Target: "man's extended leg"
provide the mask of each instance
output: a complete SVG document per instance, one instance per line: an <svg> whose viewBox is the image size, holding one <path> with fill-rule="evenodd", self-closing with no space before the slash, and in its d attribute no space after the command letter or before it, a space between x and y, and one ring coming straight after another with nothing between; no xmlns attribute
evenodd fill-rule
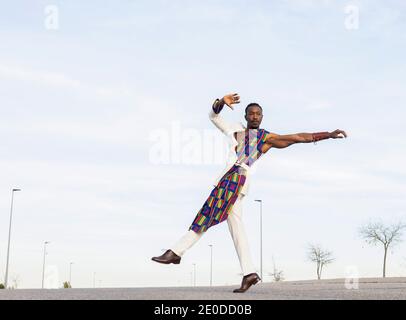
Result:
<svg viewBox="0 0 406 320"><path fill-rule="evenodd" d="M187 249L188 249L195 243L199 240L203 233L197 233L193 230L189 230L186 234L179 239L170 249L166 250L166 252L160 256L152 257L152 260L159 263L168 264L174 263L175 264L179 264L181 260L181 257Z"/></svg>
<svg viewBox="0 0 406 320"><path fill-rule="evenodd" d="M253 264L246 234L242 219L242 202L244 195L240 194L233 206L227 219L228 224L229 228L238 256L243 274L245 276L256 272Z"/></svg>
<svg viewBox="0 0 406 320"><path fill-rule="evenodd" d="M185 251L191 247L200 239L203 234L203 232L198 233L192 230L189 230L172 246L170 248L173 252L179 256L182 256L185 252Z"/></svg>

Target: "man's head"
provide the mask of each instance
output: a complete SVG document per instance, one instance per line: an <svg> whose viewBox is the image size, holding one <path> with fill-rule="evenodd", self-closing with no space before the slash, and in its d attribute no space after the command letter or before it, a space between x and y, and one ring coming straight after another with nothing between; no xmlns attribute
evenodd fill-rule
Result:
<svg viewBox="0 0 406 320"><path fill-rule="evenodd" d="M245 118L247 122L247 128L250 129L258 129L262 121L263 116L262 111L262 107L257 103L251 103L249 104L248 104L245 110Z"/></svg>

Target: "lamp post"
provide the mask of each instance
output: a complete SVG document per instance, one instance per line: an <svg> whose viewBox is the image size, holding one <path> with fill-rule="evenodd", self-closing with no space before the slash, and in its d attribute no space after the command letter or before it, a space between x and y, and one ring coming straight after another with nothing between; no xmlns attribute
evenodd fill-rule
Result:
<svg viewBox="0 0 406 320"><path fill-rule="evenodd" d="M22 190L20 189L12 188L11 207L10 212L9 227L8 242L6 268L4 284L6 289L7 289L8 283L9 258L10 250L11 229L12 223L13 204L14 200L14 192L17 192Z"/></svg>
<svg viewBox="0 0 406 320"><path fill-rule="evenodd" d="M45 267L46 253L47 255L46 249L46 245L50 243L49 241L45 241L44 244L43 262L42 279L42 289L44 289L44 281Z"/></svg>
<svg viewBox="0 0 406 320"><path fill-rule="evenodd" d="M96 276L96 272L94 272L93 275L93 288L95 288Z"/></svg>
<svg viewBox="0 0 406 320"><path fill-rule="evenodd" d="M209 246L211 250L210 266L210 286L212 286L212 274L213 258L213 246L211 243Z"/></svg>
<svg viewBox="0 0 406 320"><path fill-rule="evenodd" d="M69 273L69 283L71 286L71 280L72 270L72 266L74 263L75 262L70 262Z"/></svg>
<svg viewBox="0 0 406 320"><path fill-rule="evenodd" d="M263 261L262 250L262 200L260 199L256 199L255 201L260 203L260 274L261 282L263 282L263 266L262 259Z"/></svg>

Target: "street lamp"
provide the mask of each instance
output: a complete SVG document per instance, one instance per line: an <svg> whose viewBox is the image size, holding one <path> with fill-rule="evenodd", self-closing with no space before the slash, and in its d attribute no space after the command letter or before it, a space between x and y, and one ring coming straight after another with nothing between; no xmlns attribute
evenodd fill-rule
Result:
<svg viewBox="0 0 406 320"><path fill-rule="evenodd" d="M258 199L255 200L255 201L260 203L260 274L261 282L263 282L263 272L262 255L262 200Z"/></svg>
<svg viewBox="0 0 406 320"><path fill-rule="evenodd" d="M46 245L50 243L49 241L45 241L44 244L43 262L42 281L42 289L44 289L44 279L45 269L45 265L46 253L47 255L46 250Z"/></svg>
<svg viewBox="0 0 406 320"><path fill-rule="evenodd" d="M210 286L212 286L212 274L213 258L213 246L211 243L209 246L211 250L210 268Z"/></svg>
<svg viewBox="0 0 406 320"><path fill-rule="evenodd" d="M196 263L193 263L194 271L194 286L196 286Z"/></svg>
<svg viewBox="0 0 406 320"><path fill-rule="evenodd" d="M12 217L13 208L14 196L14 192L17 192L22 190L20 189L14 188L12 189L11 206L10 212L9 227L8 242L7 257L6 266L5 279L4 284L6 289L7 289L8 283L8 274L9 262L10 244L11 235Z"/></svg>
<svg viewBox="0 0 406 320"><path fill-rule="evenodd" d="M95 288L95 286L96 278L95 278L96 276L96 272L94 272L93 275L93 288Z"/></svg>
<svg viewBox="0 0 406 320"><path fill-rule="evenodd" d="M72 266L74 263L75 262L70 262L69 273L69 283L71 286L71 278L72 270Z"/></svg>

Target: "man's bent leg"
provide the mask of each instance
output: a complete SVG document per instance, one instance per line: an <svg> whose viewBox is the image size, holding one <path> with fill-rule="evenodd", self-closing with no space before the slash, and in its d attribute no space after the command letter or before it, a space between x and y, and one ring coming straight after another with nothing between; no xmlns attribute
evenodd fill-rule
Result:
<svg viewBox="0 0 406 320"><path fill-rule="evenodd" d="M198 233L192 230L190 230L185 234L172 246L170 248L173 252L179 256L182 256L185 252L185 251L191 247L200 239L204 232Z"/></svg>
<svg viewBox="0 0 406 320"><path fill-rule="evenodd" d="M256 272L254 265L253 265L246 234L242 219L242 202L244 195L240 194L233 206L227 219L228 224L229 228L238 256L243 274L244 276Z"/></svg>

